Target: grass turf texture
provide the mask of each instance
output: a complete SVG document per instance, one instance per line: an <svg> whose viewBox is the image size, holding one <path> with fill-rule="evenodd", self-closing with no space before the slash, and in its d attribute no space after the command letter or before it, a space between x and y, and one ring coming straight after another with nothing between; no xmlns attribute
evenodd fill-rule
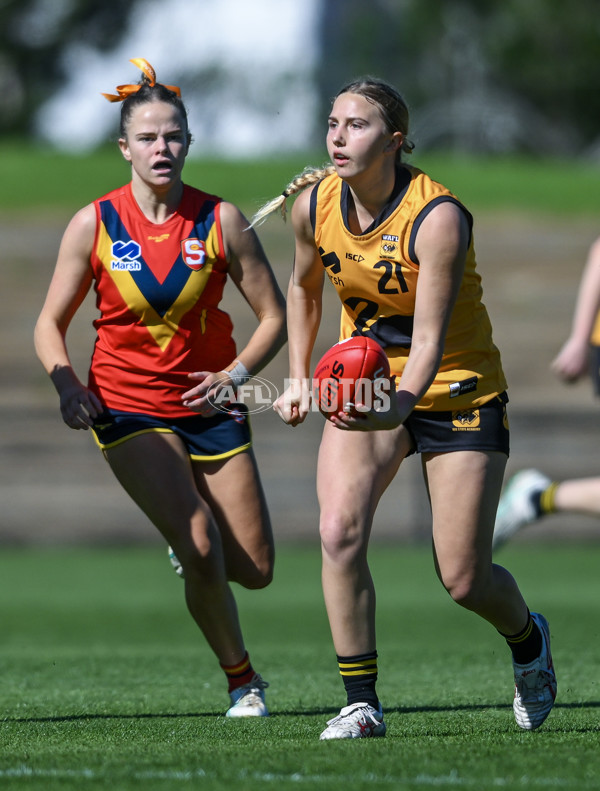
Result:
<svg viewBox="0 0 600 791"><path fill-rule="evenodd" d="M599 679L600 612L597 577L599 546L523 546L506 548L498 558L515 573L531 606L549 617L559 681L558 704L540 731L522 732L512 718L512 674L508 648L489 625L452 604L435 579L428 548L374 546L370 557L378 591L379 691L386 709L387 738L354 742L318 742L326 721L344 702L320 592L318 551L305 546L284 545L279 553L275 583L266 591L236 591L247 640L255 664L271 683L267 699L273 715L267 720L231 721L222 716L228 703L221 671L183 607L183 588L161 548L4 550L0 556L0 600L2 631L0 706L0 788L12 789L143 789L147 791L181 789L373 789L597 789L600 770Z"/></svg>
<svg viewBox="0 0 600 791"><path fill-rule="evenodd" d="M600 166L583 161L549 160L515 156L470 157L450 154L421 154L418 150L406 160L421 168L453 190L471 211L491 211L530 212L562 216L597 217L600 212ZM101 195L129 180L130 170L115 146L105 147L89 155L73 156L30 145L4 141L0 148L4 175L0 182L0 210L7 213L50 208L57 212L71 213ZM221 195L239 205L250 215L267 200L279 194L290 180L307 165L321 165L326 159L325 149L315 152L301 153L286 159L276 158L260 160L225 161L190 157L185 166L184 179L187 183Z"/></svg>

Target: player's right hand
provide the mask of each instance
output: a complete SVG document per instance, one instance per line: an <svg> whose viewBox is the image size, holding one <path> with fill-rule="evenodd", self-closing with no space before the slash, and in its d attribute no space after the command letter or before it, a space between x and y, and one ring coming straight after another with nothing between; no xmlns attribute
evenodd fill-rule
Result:
<svg viewBox="0 0 600 791"><path fill-rule="evenodd" d="M575 339L569 338L565 343L551 364L551 368L555 375L567 383L574 383L587 374L589 369L589 345L587 341L583 343Z"/></svg>
<svg viewBox="0 0 600 791"><path fill-rule="evenodd" d="M60 395L60 408L63 420L70 427L77 430L87 430L93 425L93 421L103 410L101 403L95 394L82 384L77 384L61 390Z"/></svg>
<svg viewBox="0 0 600 791"><path fill-rule="evenodd" d="M290 379L287 386L282 395L273 403L273 408L279 415L284 422L289 425L294 426L301 424L305 419L310 409L311 401L311 392L308 379Z"/></svg>

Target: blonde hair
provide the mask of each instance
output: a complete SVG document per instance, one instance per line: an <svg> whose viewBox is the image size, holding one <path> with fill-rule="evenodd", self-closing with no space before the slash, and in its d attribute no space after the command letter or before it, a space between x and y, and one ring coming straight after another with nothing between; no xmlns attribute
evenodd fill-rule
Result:
<svg viewBox="0 0 600 791"><path fill-rule="evenodd" d="M286 220L287 212L287 198L295 195L304 189L316 183L327 176L335 172L334 166L330 164L319 167L307 166L302 172L294 177L279 196L272 199L262 206L253 216L249 227L255 227L262 224L272 212L279 211L284 221Z"/></svg>
<svg viewBox="0 0 600 791"><path fill-rule="evenodd" d="M378 107L387 129L391 133L399 131L403 136L403 142L397 153L397 162L400 162L402 153L411 154L414 148L413 143L407 138L409 121L409 112L405 101L395 88L380 80L370 77L365 77L347 84L337 94L334 99L345 93L354 93L360 95ZM287 211L287 198L294 195L336 171L333 165L329 164L319 168L308 166L299 175L295 176L280 195L264 204L254 215L249 227L254 227L263 223L272 212L279 211L285 222Z"/></svg>

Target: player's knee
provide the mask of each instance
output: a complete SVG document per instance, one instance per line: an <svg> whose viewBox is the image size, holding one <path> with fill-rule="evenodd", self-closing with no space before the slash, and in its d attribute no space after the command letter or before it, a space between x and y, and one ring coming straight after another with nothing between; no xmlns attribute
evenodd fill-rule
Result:
<svg viewBox="0 0 600 791"><path fill-rule="evenodd" d="M255 569L247 573L234 580L243 587L250 590L256 590L265 588L273 581L273 573L272 569L267 572L262 572L258 569Z"/></svg>
<svg viewBox="0 0 600 791"><path fill-rule="evenodd" d="M226 566L228 581L236 583L247 589L261 589L266 587L273 581L274 563L274 550L272 544L267 543L259 549L251 553L237 553L233 556L229 555L226 559Z"/></svg>
<svg viewBox="0 0 600 791"><path fill-rule="evenodd" d="M230 575L230 580L236 582L246 589L254 590L266 588L273 581L273 563L266 560L264 562L252 563L243 568L238 570L236 574Z"/></svg>
<svg viewBox="0 0 600 791"><path fill-rule="evenodd" d="M475 612L479 609L484 598L484 592L483 587L475 576L467 572L445 577L447 578L442 577L442 583L454 602L464 608Z"/></svg>
<svg viewBox="0 0 600 791"><path fill-rule="evenodd" d="M363 533L359 525L348 519L343 519L338 513L330 516L323 515L320 524L320 537L324 554L336 562L352 562L361 551L362 543L361 537Z"/></svg>
<svg viewBox="0 0 600 791"><path fill-rule="evenodd" d="M220 541L208 530L195 530L193 538L190 536L188 540L178 542L173 544L177 557L183 568L185 578L190 578L196 575L200 575L205 579L209 579L219 573L217 567L223 563L218 561L222 554Z"/></svg>

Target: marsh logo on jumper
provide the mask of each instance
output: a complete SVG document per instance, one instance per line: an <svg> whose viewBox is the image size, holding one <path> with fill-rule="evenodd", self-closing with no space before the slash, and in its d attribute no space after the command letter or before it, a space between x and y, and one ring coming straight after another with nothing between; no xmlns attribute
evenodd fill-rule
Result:
<svg viewBox="0 0 600 791"><path fill-rule="evenodd" d="M399 256L399 238L397 235L389 234L383 234L381 239L380 256L387 259L397 260Z"/></svg>
<svg viewBox="0 0 600 791"><path fill-rule="evenodd" d="M479 409L465 409L467 410L455 411L452 415L452 419L453 431L480 431L480 414Z"/></svg>
<svg viewBox="0 0 600 791"><path fill-rule="evenodd" d="M127 242L119 241L113 242L111 250L112 257L111 264L111 269L115 271L140 271L142 267L142 263L138 260L141 255L141 246L136 242L131 240Z"/></svg>

